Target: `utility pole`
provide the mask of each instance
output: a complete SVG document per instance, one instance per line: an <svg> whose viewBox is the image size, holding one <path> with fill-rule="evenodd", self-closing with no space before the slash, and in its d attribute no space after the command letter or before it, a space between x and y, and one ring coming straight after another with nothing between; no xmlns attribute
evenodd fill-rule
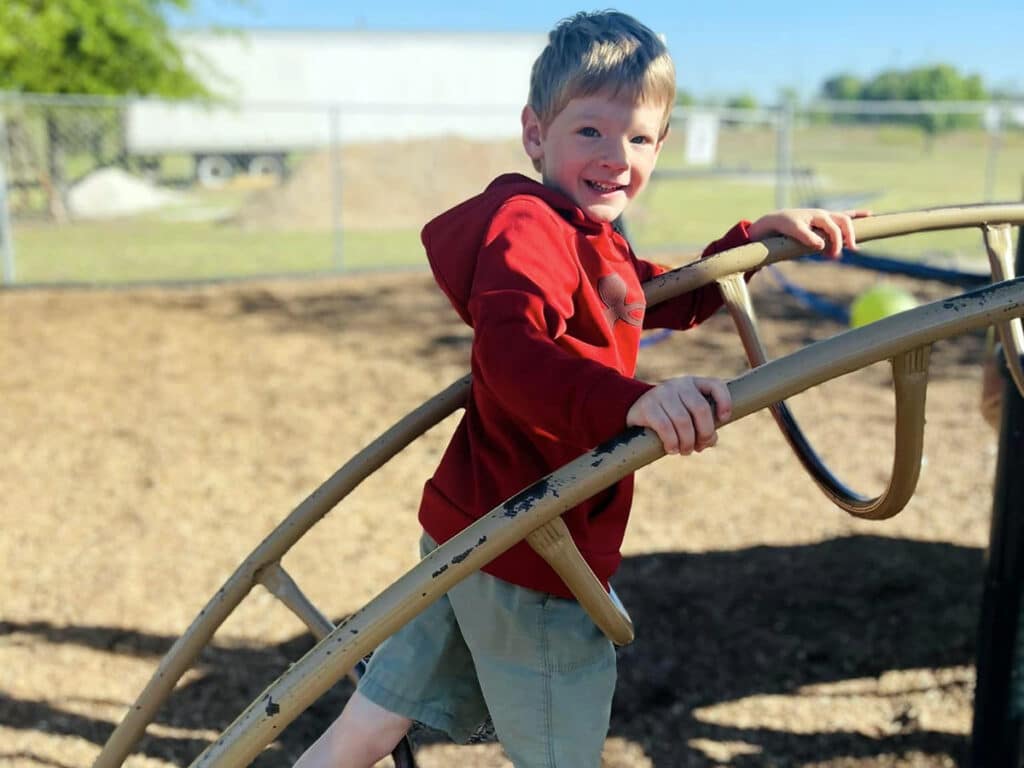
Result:
<svg viewBox="0 0 1024 768"><path fill-rule="evenodd" d="M15 266L7 192L6 161L8 154L8 145L5 118L0 112L0 284L5 285L13 284L15 280Z"/></svg>

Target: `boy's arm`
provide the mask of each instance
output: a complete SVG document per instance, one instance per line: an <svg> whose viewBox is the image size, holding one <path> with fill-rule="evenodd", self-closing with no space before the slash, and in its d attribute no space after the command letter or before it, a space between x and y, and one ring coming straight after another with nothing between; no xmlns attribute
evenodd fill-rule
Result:
<svg viewBox="0 0 1024 768"><path fill-rule="evenodd" d="M730 229L720 238L709 243L702 252L702 259L720 252L745 245L757 239L751 236L750 229L752 225L749 221L741 220Z"/></svg>
<svg viewBox="0 0 1024 768"><path fill-rule="evenodd" d="M677 330L684 330L701 323L717 311L723 302L721 294L716 284L712 283L696 290L679 296L671 300L649 308L645 314L644 328L669 328ZM747 244L753 240L749 232L750 222L744 220L736 224L722 237L710 243L703 251L702 258L727 250ZM646 261L638 260L640 280L644 282L666 271L664 267Z"/></svg>
<svg viewBox="0 0 1024 768"><path fill-rule="evenodd" d="M815 249L834 259L840 256L844 247L856 250L857 246L852 220L871 215L869 210L855 210L843 212L812 208L790 208L770 213L753 222L741 221L719 239L709 244L702 254L702 258L774 235L784 235ZM716 284L711 284L650 309L645 317L644 327L686 329L710 317L723 303ZM641 280L645 281L665 270L647 262L639 262L642 266L640 272ZM747 280L753 275L753 271L747 274Z"/></svg>
<svg viewBox="0 0 1024 768"><path fill-rule="evenodd" d="M584 356L587 351L571 352L555 342L566 333L568 319L574 315L573 297L581 279L578 265L570 255L563 231L553 212L541 203L524 203L506 207L496 218L479 255L468 307L474 329L472 360L474 387L485 387L504 409L530 426L576 444L585 450L617 433L625 426L628 409L651 385L623 375L611 367Z"/></svg>

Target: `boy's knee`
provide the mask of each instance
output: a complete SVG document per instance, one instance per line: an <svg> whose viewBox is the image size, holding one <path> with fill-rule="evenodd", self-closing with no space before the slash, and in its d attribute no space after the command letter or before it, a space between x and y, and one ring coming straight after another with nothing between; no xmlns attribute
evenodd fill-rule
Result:
<svg viewBox="0 0 1024 768"><path fill-rule="evenodd" d="M411 720L384 709L364 696L357 690L346 705L341 715L328 732L329 750L339 765L369 765L389 755L405 735L411 726Z"/></svg>

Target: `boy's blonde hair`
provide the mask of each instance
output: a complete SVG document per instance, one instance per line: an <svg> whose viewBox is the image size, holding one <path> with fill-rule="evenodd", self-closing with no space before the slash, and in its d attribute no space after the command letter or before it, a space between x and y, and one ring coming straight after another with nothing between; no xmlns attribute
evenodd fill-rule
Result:
<svg viewBox="0 0 1024 768"><path fill-rule="evenodd" d="M629 15L611 10L595 12L581 12L558 23L550 33L547 45L532 67L528 103L545 129L572 99L607 91L613 96L623 95L645 103L666 105L659 139L667 133L670 114L676 98L676 82L674 65L665 45L653 31Z"/></svg>

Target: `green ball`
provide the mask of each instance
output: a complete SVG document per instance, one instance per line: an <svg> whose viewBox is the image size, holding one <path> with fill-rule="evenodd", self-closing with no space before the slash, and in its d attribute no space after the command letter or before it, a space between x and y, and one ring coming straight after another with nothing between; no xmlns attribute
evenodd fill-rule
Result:
<svg viewBox="0 0 1024 768"><path fill-rule="evenodd" d="M910 293L893 285L881 283L860 294L853 303L850 310L850 327L855 328L860 327L887 317L917 307L918 303Z"/></svg>

